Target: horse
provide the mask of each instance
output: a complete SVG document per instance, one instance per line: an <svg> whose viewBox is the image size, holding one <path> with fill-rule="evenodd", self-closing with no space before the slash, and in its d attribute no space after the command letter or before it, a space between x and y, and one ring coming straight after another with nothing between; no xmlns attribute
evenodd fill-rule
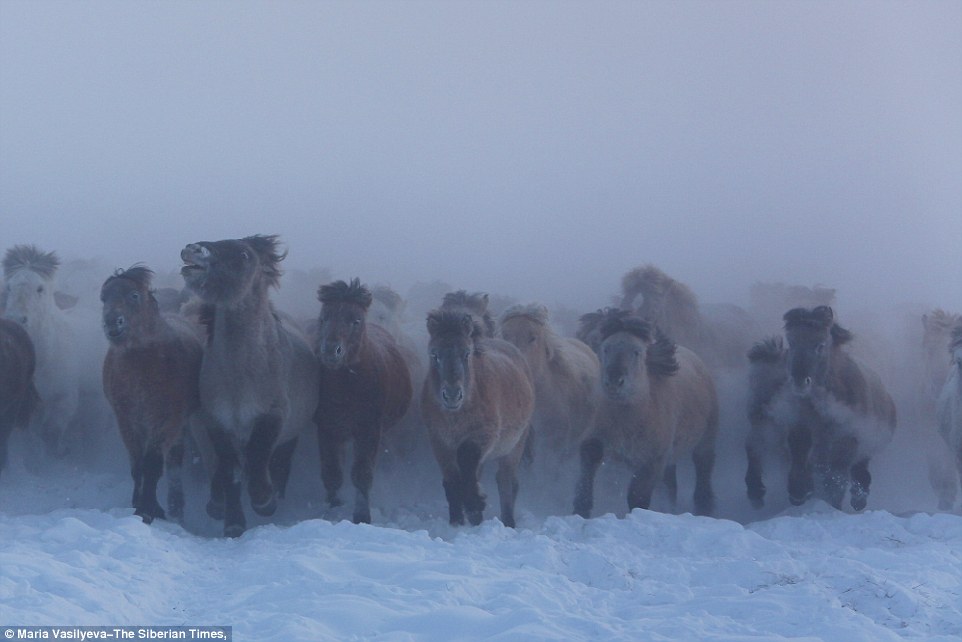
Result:
<svg viewBox="0 0 962 642"><path fill-rule="evenodd" d="M554 468L576 450L582 437L593 421L596 399L594 392L600 369L599 360L591 348L578 339L561 337L550 327L548 308L539 304L519 304L506 309L499 322L499 335L519 349L526 359L535 389L535 406L531 433L538 442L533 449L535 454L546 450L548 463Z"/></svg>
<svg viewBox="0 0 962 642"><path fill-rule="evenodd" d="M495 336L496 326L494 319L489 310L489 294L481 292L469 293L464 290L458 290L444 295L440 310L448 310L461 311L472 315L476 318L481 320L484 336L491 338Z"/></svg>
<svg viewBox="0 0 962 642"><path fill-rule="evenodd" d="M369 497L382 434L396 424L408 410L413 392L409 369L394 338L381 326L365 321L373 299L371 292L355 278L349 283L341 280L319 287L318 294L321 307L315 351L320 364L320 393L315 419L317 425L322 477L329 506L339 506L338 491L342 484L342 460L345 443L353 440L353 462L351 478L356 491L353 518L354 523L371 523Z"/></svg>
<svg viewBox="0 0 962 642"><path fill-rule="evenodd" d="M0 317L0 472L6 463L8 439L14 428L27 428L30 417L40 400L34 381L36 359L33 344L26 330L15 322Z"/></svg>
<svg viewBox="0 0 962 642"><path fill-rule="evenodd" d="M592 312L586 313L580 316L578 320L578 327L574 337L588 345L597 356L602 342L601 329L605 320L610 313L619 308L605 307Z"/></svg>
<svg viewBox="0 0 962 642"><path fill-rule="evenodd" d="M427 325L429 336L429 372L422 386L420 408L434 453L442 474L443 486L449 509L449 520L452 525L463 525L465 514L473 526L481 523L486 502L479 483L482 465L489 460L498 460L496 478L500 499L502 524L515 527L514 509L518 488L517 469L524 450L534 404L534 391L523 355L511 344L501 339L487 337L481 322L463 311L438 309L428 314Z"/></svg>
<svg viewBox="0 0 962 642"><path fill-rule="evenodd" d="M621 308L634 311L637 316L650 320L680 345L692 350L713 368L742 366L745 353L752 343L752 338L758 334L757 325L749 313L738 306L727 304L700 306L696 296L688 286L672 278L653 265L646 265L630 271L623 276ZM635 304L640 295L641 303Z"/></svg>
<svg viewBox="0 0 962 642"><path fill-rule="evenodd" d="M870 490L871 477L868 467L871 458L890 442L896 425L896 410L894 402L877 375L848 354L845 347L853 338L852 333L836 323L833 310L826 305L813 308L794 308L784 314L786 347L775 338L755 346L748 356L752 363L750 416L751 430L746 443L748 466L745 479L749 499L755 507L763 506L766 489L762 480L762 456L766 442L774 442L788 452L790 463L788 482L789 499L793 505L801 505L815 493L815 475L820 478L824 497L838 510L849 485L851 507L858 512L865 508Z"/></svg>
<svg viewBox="0 0 962 642"><path fill-rule="evenodd" d="M588 519L593 505L594 478L606 452L630 467L633 472L627 491L628 509L649 508L653 491L660 479L665 481L673 508L677 497L676 461L689 454L694 462L696 480L693 499L696 515L711 515L715 508L711 481L719 416L717 392L707 367L691 350L675 344L654 324L625 310L609 310L601 327L601 393L594 426L580 446L581 472L575 491L574 509L576 514Z"/></svg>
<svg viewBox="0 0 962 642"><path fill-rule="evenodd" d="M939 431L955 461L959 479L962 480L962 320L953 327L949 348L952 360L952 366L938 398L937 411ZM953 486L951 494L947 493L940 497L940 510L949 510L953 505L958 485Z"/></svg>
<svg viewBox="0 0 962 642"><path fill-rule="evenodd" d="M32 245L16 245L6 251L3 261L5 284L5 318L17 322L25 328L34 346L36 357L35 383L41 402L31 421L31 430L40 436L50 454L61 456L66 454L68 429L78 410L80 392L81 358L78 335L74 322L57 304L54 297L55 279L60 262L55 252L44 252Z"/></svg>
<svg viewBox="0 0 962 642"><path fill-rule="evenodd" d="M183 520L184 502L182 470L188 421L200 408L199 378L204 346L195 330L183 318L163 314L151 288L153 271L144 266L137 265L125 270L118 270L104 281L100 296L103 306L103 329L110 344L103 365L103 385L105 394L115 414L120 435L128 453L134 486L132 502L136 515L149 525L155 518ZM156 495L157 484L165 469L168 483L167 512L159 505Z"/></svg>
<svg viewBox="0 0 962 642"><path fill-rule="evenodd" d="M200 372L201 408L217 461L211 484L211 497L206 509L211 517L224 520L224 536L239 537L247 526L241 502L241 477L245 477L252 510L265 517L273 514L286 488L293 454L299 435L312 421L317 407L319 378L317 360L302 333L273 309L268 290L278 286L281 273L279 265L287 254L279 252L277 235L257 235L244 238L188 244L180 254L185 265L180 269L186 285L205 303L200 315L208 334Z"/></svg>
<svg viewBox="0 0 962 642"><path fill-rule="evenodd" d="M928 406L928 413L932 410L952 367L951 350L946 354L946 345L951 344L953 328L962 323L962 315L951 313L941 309L936 309L922 315L921 319L923 328L922 349L923 369L923 397Z"/></svg>

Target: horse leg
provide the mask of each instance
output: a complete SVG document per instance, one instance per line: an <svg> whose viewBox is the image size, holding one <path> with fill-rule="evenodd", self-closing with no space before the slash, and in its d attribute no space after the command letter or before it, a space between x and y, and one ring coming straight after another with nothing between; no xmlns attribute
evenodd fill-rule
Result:
<svg viewBox="0 0 962 642"><path fill-rule="evenodd" d="M133 482L133 492L131 502L136 514L140 515L143 480L143 463L144 455L139 452L130 456L130 465L131 475Z"/></svg>
<svg viewBox="0 0 962 642"><path fill-rule="evenodd" d="M629 511L638 508L649 510L652 495L655 487L662 476L666 463L666 454L651 458L640 466L633 474L628 486L627 501Z"/></svg>
<svg viewBox="0 0 962 642"><path fill-rule="evenodd" d="M337 437L334 432L318 424L318 445L319 449L322 481L326 491L326 500L329 506L334 507L341 506L343 502L338 498L338 492L343 482L343 474L341 463L343 444Z"/></svg>
<svg viewBox="0 0 962 642"><path fill-rule="evenodd" d="M208 514L216 518L215 513L220 512L224 521L224 536L229 537L239 537L247 528L240 497L241 493L240 462L236 451L230 439L221 428L211 428L209 432L217 460L216 468L211 483L211 498L208 504ZM223 503L217 506L217 499L221 499Z"/></svg>
<svg viewBox="0 0 962 642"><path fill-rule="evenodd" d="M791 463L788 479L788 487L790 503L797 506L802 504L810 498L814 491L814 482L812 470L809 460L812 447L812 438L811 431L805 427L796 427L789 432L788 441Z"/></svg>
<svg viewBox="0 0 962 642"><path fill-rule="evenodd" d="M483 512L486 504L484 495L480 488L479 481L482 450L478 443L467 441L460 445L457 451L457 463L460 471L463 503L469 524L476 525L480 524L483 518Z"/></svg>
<svg viewBox="0 0 962 642"><path fill-rule="evenodd" d="M868 469L869 459L864 459L855 463L850 469L851 481L850 492L851 496L850 501L852 508L857 511L861 511L866 507L871 481L871 475Z"/></svg>
<svg viewBox="0 0 962 642"><path fill-rule="evenodd" d="M496 475L501 511L501 521L505 526L515 528L514 509L519 487L517 472L519 464L523 459L526 449L527 451L528 437L521 439L513 451L501 459Z"/></svg>
<svg viewBox="0 0 962 642"><path fill-rule="evenodd" d="M455 465L442 468L443 486L448 504L449 508L449 524L459 526L464 524L464 513L463 508L462 485L460 471Z"/></svg>
<svg viewBox="0 0 962 642"><path fill-rule="evenodd" d="M165 519L165 513L158 503L156 495L157 484L163 472L163 458L158 446L148 447L142 460L142 469L141 501L134 514L141 517L145 524L149 524L156 518Z"/></svg>
<svg viewBox="0 0 962 642"><path fill-rule="evenodd" d="M677 500L677 466L673 463L666 466L663 475L663 483L665 485L672 511L676 510Z"/></svg>
<svg viewBox="0 0 962 642"><path fill-rule="evenodd" d="M763 474L762 455L762 449L760 445L763 441L760 428L753 425L745 444L748 466L745 477L747 495L751 504L756 510L764 507L764 498L767 490L762 479Z"/></svg>
<svg viewBox="0 0 962 642"><path fill-rule="evenodd" d="M580 449L580 476L576 485L574 501L574 513L586 519L590 517L593 506L593 493L595 476L603 458L603 446L601 440L597 438L590 438L582 442Z"/></svg>
<svg viewBox="0 0 962 642"><path fill-rule="evenodd" d="M355 502L352 521L357 524L371 522L369 495L373 480L373 474L378 452L380 440L380 425L375 421L361 426L354 443L354 459L351 474L352 483L355 488Z"/></svg>
<svg viewBox="0 0 962 642"><path fill-rule="evenodd" d="M715 460L714 437L701 441L695 448L692 457L694 464L696 481L693 498L696 515L711 516L714 512L715 499L711 481Z"/></svg>
<svg viewBox="0 0 962 642"><path fill-rule="evenodd" d="M291 470L293 456L298 440L296 437L291 440L275 447L270 463L270 476L279 497L284 498Z"/></svg>
<svg viewBox="0 0 962 642"><path fill-rule="evenodd" d="M185 451L184 443L182 439L175 443L168 449L165 459L166 474L168 486L167 503L167 512L170 518L179 522L183 522L185 500L183 486L183 463Z"/></svg>
<svg viewBox="0 0 962 642"><path fill-rule="evenodd" d="M832 445L828 461L827 472L823 481L827 499L833 507L840 510L846 489L851 479L850 472L857 448L857 440L853 437L848 436L836 439ZM864 508L866 498L861 496L862 507ZM854 494L852 498L853 508L856 501ZM863 471L867 475L868 471L866 466ZM866 496L868 489L866 485L864 489Z"/></svg>
<svg viewBox="0 0 962 642"><path fill-rule="evenodd" d="M265 516L273 515L277 507L277 496L270 475L269 466L275 444L281 428L281 417L274 415L262 415L255 422L250 436L245 448L246 469L248 477L248 492L253 510L260 515Z"/></svg>

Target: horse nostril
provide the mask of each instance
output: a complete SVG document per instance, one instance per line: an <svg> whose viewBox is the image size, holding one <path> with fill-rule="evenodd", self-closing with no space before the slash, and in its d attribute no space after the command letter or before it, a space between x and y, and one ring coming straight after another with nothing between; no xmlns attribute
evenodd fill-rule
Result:
<svg viewBox="0 0 962 642"><path fill-rule="evenodd" d="M811 377L807 377L804 379L804 383L806 387L811 386L812 382L812 378Z"/></svg>
<svg viewBox="0 0 962 642"><path fill-rule="evenodd" d="M336 356L341 356L341 355L343 351L341 346L339 344L335 349L334 353L335 353Z"/></svg>
<svg viewBox="0 0 962 642"><path fill-rule="evenodd" d="M116 319L115 323L118 328L124 326L126 322L124 316L120 316Z"/></svg>

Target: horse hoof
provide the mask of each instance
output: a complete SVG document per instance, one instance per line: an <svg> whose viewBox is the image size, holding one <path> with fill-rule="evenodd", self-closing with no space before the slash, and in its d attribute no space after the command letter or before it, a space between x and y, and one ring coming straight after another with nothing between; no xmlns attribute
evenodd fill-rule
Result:
<svg viewBox="0 0 962 642"><path fill-rule="evenodd" d="M233 524L225 526L224 531L224 536L230 538L236 538L241 536L245 531L245 527L240 524Z"/></svg>
<svg viewBox="0 0 962 642"><path fill-rule="evenodd" d="M352 520L354 524L371 524L371 516L369 512L364 514L355 514Z"/></svg>
<svg viewBox="0 0 962 642"><path fill-rule="evenodd" d="M278 503L276 494L272 494L266 502L260 504L252 502L252 508L258 515L265 516L272 516L276 511Z"/></svg>
<svg viewBox="0 0 962 642"><path fill-rule="evenodd" d="M851 499L851 504L852 508L856 511L860 511L864 510L867 504L867 497L863 496L853 496Z"/></svg>
<svg viewBox="0 0 962 642"><path fill-rule="evenodd" d="M476 526L482 522L483 518L482 512L478 511L467 511L467 517L470 524Z"/></svg>
<svg viewBox="0 0 962 642"><path fill-rule="evenodd" d="M335 508L339 507L343 505L343 501L336 496L329 496L327 499L328 507Z"/></svg>
<svg viewBox="0 0 962 642"><path fill-rule="evenodd" d="M807 494L801 497L790 495L789 498L790 503L794 506L800 506L806 502L810 496L810 494Z"/></svg>

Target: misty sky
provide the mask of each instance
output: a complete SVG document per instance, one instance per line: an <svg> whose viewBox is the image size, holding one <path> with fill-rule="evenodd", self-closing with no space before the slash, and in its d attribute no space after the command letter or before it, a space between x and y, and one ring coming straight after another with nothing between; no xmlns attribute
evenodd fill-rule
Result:
<svg viewBox="0 0 962 642"><path fill-rule="evenodd" d="M962 310L962 2L276 2L61 2L0 0L0 246L31 241L68 257L99 257L116 267L143 261L158 269L176 268L186 242L278 232L289 247L288 267L327 266L337 275L406 287L416 280L443 279L455 285L592 308L604 303L627 268L649 261L692 286L703 300L744 302L754 280L837 286L841 303L864 306L904 300Z"/></svg>

